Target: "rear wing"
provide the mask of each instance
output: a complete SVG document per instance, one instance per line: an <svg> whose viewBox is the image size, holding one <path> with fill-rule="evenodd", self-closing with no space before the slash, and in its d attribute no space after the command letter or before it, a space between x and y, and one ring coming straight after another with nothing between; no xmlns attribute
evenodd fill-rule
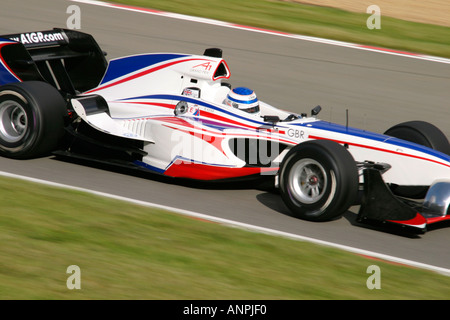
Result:
<svg viewBox="0 0 450 320"><path fill-rule="evenodd" d="M10 40L12 44L2 46L0 50L0 56L8 66L10 71L21 81L36 80L46 81L61 91L71 95L91 89L99 84L107 68L107 62L105 58L105 54L91 35L79 31L57 28L51 30L16 34L0 35L0 40Z"/></svg>
<svg viewBox="0 0 450 320"><path fill-rule="evenodd" d="M56 46L66 45L70 42L67 36L62 30L53 29L55 30L33 32L25 33L4 35L0 36L0 37L8 39L13 41L20 42L28 49L33 48Z"/></svg>

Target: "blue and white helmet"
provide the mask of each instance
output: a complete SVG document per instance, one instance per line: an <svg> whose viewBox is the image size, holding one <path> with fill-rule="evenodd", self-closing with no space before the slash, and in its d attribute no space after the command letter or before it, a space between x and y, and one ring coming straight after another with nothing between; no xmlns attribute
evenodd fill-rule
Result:
<svg viewBox="0 0 450 320"><path fill-rule="evenodd" d="M259 106L259 102L257 97L254 91L248 88L244 87L238 87L231 90L230 91L227 96L227 99L225 99L225 104L253 114L254 113L258 113L260 109Z"/></svg>

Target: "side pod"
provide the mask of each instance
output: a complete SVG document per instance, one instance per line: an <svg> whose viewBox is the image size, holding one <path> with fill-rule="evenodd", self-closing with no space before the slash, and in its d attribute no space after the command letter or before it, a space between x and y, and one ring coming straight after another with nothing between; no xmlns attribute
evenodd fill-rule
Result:
<svg viewBox="0 0 450 320"><path fill-rule="evenodd" d="M111 118L107 103L104 98L98 95L88 95L86 96L80 96L71 99L71 104L74 110L79 117L91 126L97 130L114 136L153 143L155 141L137 134L127 129Z"/></svg>
<svg viewBox="0 0 450 320"><path fill-rule="evenodd" d="M381 173L378 169L372 168L366 168L363 170L364 180L364 192L357 220L360 222L368 222L373 221L394 223L406 227L410 227L417 232L422 233L426 232L427 219L421 214L418 211L413 204L408 203L395 196L383 180Z"/></svg>

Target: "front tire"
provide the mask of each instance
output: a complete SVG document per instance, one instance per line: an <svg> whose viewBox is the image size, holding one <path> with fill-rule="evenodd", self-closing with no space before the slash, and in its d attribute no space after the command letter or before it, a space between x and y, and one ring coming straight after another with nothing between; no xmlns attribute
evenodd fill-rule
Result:
<svg viewBox="0 0 450 320"><path fill-rule="evenodd" d="M384 134L390 136L425 146L444 153L450 156L450 145L447 138L441 130L432 124L424 121L408 121L396 125L388 129Z"/></svg>
<svg viewBox="0 0 450 320"><path fill-rule="evenodd" d="M0 87L0 156L18 159L32 158L46 155L57 147L64 133L64 117L66 113L66 102L58 91L50 85L44 82L34 81L8 84Z"/></svg>
<svg viewBox="0 0 450 320"><path fill-rule="evenodd" d="M326 140L316 140L302 143L291 149L284 159L280 169L280 192L284 201L295 217L311 221L324 221L336 218L343 214L357 199L359 180L356 164L350 153L342 146L335 142Z"/></svg>
<svg viewBox="0 0 450 320"><path fill-rule="evenodd" d="M418 144L441 152L450 155L450 145L447 138L441 130L432 124L424 121L410 121L401 123L394 126L387 130L384 134L390 136ZM402 197L417 199L421 199L425 197L428 187L426 186L404 186L392 185L391 188L394 193L395 194Z"/></svg>

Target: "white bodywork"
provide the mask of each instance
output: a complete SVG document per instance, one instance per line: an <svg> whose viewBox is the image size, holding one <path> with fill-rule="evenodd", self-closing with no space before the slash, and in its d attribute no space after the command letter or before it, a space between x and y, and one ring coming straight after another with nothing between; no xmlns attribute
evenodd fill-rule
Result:
<svg viewBox="0 0 450 320"><path fill-rule="evenodd" d="M99 86L85 93L101 95L108 103L110 115L105 113L85 114L82 103L72 101L75 110L80 117L97 129L118 136L143 141L147 153L140 164L151 170L168 175L202 179L214 179L216 175L209 176L210 170L242 169L238 175L254 174L254 170L247 170L249 165L230 146L229 139L257 139L253 141L269 141L282 148L270 152L280 152L272 156L270 165L260 166L260 173L270 172L275 173L286 151L292 146L313 139L324 139L333 140L345 145L356 161L369 161L387 163L392 167L382 176L386 182L402 185L430 185L436 180L444 178L450 179L450 156L427 148L391 137L321 121L314 117L298 116L295 120L284 121L290 113L260 102L261 113L256 116L222 104L230 88L221 82L230 77L230 72L224 59L204 56L159 53L134 56L112 60L103 80ZM276 123L264 122L264 115L279 117L282 121ZM255 162L259 163L268 153L256 155ZM174 165L184 164L183 171L176 170ZM193 164L195 168L192 174L185 173Z"/></svg>

